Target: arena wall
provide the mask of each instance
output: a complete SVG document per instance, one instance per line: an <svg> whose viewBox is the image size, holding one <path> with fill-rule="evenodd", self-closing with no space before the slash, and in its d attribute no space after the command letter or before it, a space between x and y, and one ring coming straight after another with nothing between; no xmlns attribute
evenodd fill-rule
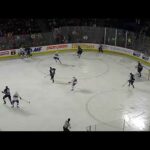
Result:
<svg viewBox="0 0 150 150"><path fill-rule="evenodd" d="M51 45L35 47L31 47L33 56L40 55L46 55L50 53L53 53L57 51L59 52L76 51L78 46L80 45L83 50L86 51L98 51L99 44L89 43L74 43L70 44L65 44ZM135 60L140 61L144 64L148 66L150 66L150 58L149 56L145 56L144 54L134 50L129 49L116 46L107 45L103 45L104 53L108 54L119 55L127 57ZM18 54L20 50L18 49L11 49L13 50L8 50L0 51L0 60L10 59L14 59L21 58L18 55Z"/></svg>

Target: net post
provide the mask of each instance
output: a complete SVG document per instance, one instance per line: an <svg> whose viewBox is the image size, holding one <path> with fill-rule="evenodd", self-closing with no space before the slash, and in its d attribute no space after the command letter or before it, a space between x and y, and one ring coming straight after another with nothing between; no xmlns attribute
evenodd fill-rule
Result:
<svg viewBox="0 0 150 150"><path fill-rule="evenodd" d="M117 28L115 31L115 47L117 43Z"/></svg>
<svg viewBox="0 0 150 150"><path fill-rule="evenodd" d="M124 118L123 127L123 131L125 131L125 120Z"/></svg>
<svg viewBox="0 0 150 150"><path fill-rule="evenodd" d="M95 132L96 130L96 124L95 126Z"/></svg>
<svg viewBox="0 0 150 150"><path fill-rule="evenodd" d="M148 71L148 81L150 78L150 68Z"/></svg>
<svg viewBox="0 0 150 150"><path fill-rule="evenodd" d="M89 131L91 131L91 124L89 127Z"/></svg>
<svg viewBox="0 0 150 150"><path fill-rule="evenodd" d="M127 46L127 41L128 31L126 31L125 40L125 49Z"/></svg>
<svg viewBox="0 0 150 150"><path fill-rule="evenodd" d="M104 44L106 44L106 36L107 28L105 26L104 33Z"/></svg>

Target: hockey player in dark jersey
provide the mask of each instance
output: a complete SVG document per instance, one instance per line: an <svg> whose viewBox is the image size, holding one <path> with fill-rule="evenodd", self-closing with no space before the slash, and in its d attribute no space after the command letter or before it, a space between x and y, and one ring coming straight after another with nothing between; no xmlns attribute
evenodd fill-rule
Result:
<svg viewBox="0 0 150 150"><path fill-rule="evenodd" d="M128 86L132 85L133 89L134 87L134 85L133 84L135 80L134 75L135 74L130 73L130 79L128 80L129 84Z"/></svg>
<svg viewBox="0 0 150 150"><path fill-rule="evenodd" d="M139 73L139 77L141 77L141 73L143 69L143 67L141 63L139 62L138 61L137 72Z"/></svg>
<svg viewBox="0 0 150 150"><path fill-rule="evenodd" d="M65 122L64 127L63 125L63 130L69 132L70 130L68 129L71 129L70 120L70 118L68 118Z"/></svg>
<svg viewBox="0 0 150 150"><path fill-rule="evenodd" d="M12 105L11 98L10 90L7 85L5 89L4 90L4 91L1 92L5 94L3 97L4 104L6 104L5 98L6 99L7 97Z"/></svg>
<svg viewBox="0 0 150 150"><path fill-rule="evenodd" d="M54 84L54 78L56 69L51 67L50 66L50 71L49 69L51 79Z"/></svg>
<svg viewBox="0 0 150 150"><path fill-rule="evenodd" d="M25 48L26 55L27 57L31 57L32 56L31 52L31 48L30 47L26 47L28 48Z"/></svg>
<svg viewBox="0 0 150 150"><path fill-rule="evenodd" d="M54 57L54 59L57 63L57 60L62 64L60 60L59 55L58 53L55 53L53 59Z"/></svg>
<svg viewBox="0 0 150 150"><path fill-rule="evenodd" d="M82 52L83 54L83 49L79 46L78 45L77 55L80 59Z"/></svg>
<svg viewBox="0 0 150 150"><path fill-rule="evenodd" d="M15 94L13 96L12 104L12 108L13 108L15 103L17 103L17 108L19 108L19 99L22 99L18 93L16 91Z"/></svg>
<svg viewBox="0 0 150 150"><path fill-rule="evenodd" d="M103 53L103 48L101 44L100 43L99 49L99 53Z"/></svg>

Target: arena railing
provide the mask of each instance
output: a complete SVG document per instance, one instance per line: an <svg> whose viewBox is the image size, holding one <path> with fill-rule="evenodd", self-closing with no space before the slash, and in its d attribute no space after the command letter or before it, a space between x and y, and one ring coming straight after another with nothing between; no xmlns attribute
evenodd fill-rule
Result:
<svg viewBox="0 0 150 150"><path fill-rule="evenodd" d="M0 50L17 49L15 48L26 47L41 46L53 44L72 43L84 42L85 43L98 43L116 46L119 46L139 51L147 55L150 55L150 43L149 45L150 38L142 34L137 35L136 33L128 31L121 29L109 28L103 27L99 27L79 26L73 26L69 27L64 27L56 28L51 32L34 34L22 35L17 35L9 37L0 37Z"/></svg>

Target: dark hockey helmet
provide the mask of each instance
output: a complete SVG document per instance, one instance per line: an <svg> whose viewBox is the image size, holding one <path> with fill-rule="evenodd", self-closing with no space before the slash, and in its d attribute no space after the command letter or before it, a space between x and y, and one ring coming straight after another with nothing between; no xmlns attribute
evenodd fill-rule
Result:
<svg viewBox="0 0 150 150"><path fill-rule="evenodd" d="M68 121L70 121L70 118L68 118Z"/></svg>
<svg viewBox="0 0 150 150"><path fill-rule="evenodd" d="M8 88L8 86L5 87Z"/></svg>

